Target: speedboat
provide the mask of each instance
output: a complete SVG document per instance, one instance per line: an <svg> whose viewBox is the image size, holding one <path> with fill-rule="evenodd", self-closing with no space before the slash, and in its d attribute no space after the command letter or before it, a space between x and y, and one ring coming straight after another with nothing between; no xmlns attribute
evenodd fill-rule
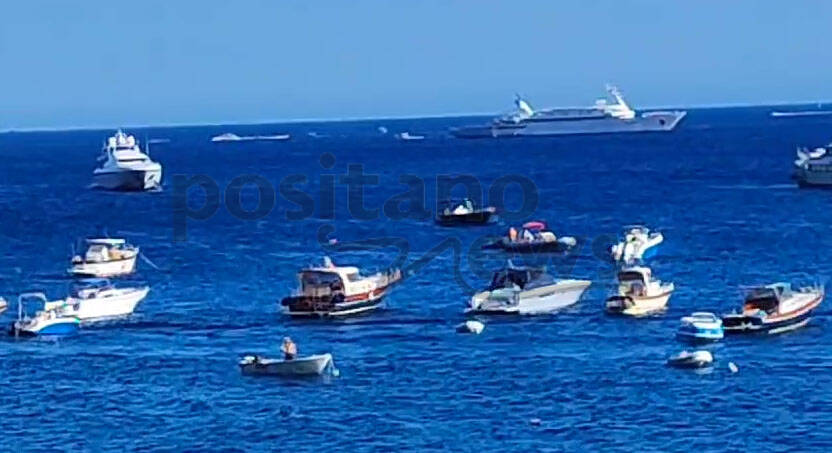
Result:
<svg viewBox="0 0 832 453"><path fill-rule="evenodd" d="M664 310L675 288L673 283L665 283L653 277L650 268L643 266L635 266L622 269L618 274L619 285L616 294L608 298L606 302L607 312L635 316L641 316Z"/></svg>
<svg viewBox="0 0 832 453"><path fill-rule="evenodd" d="M272 359L264 358L257 355L248 355L242 358L238 363L243 375L271 376L321 376L327 369L334 370L334 365L332 355L328 353L296 358L290 360Z"/></svg>
<svg viewBox="0 0 832 453"><path fill-rule="evenodd" d="M0 297L0 313L2 313L6 311L8 307L8 304L6 300L2 297Z"/></svg>
<svg viewBox="0 0 832 453"><path fill-rule="evenodd" d="M627 264L642 260L654 255L656 251L656 247L663 241L663 235L660 233L651 233L647 227L641 226L630 226L625 231L624 239L611 247L610 252L612 257L615 261Z"/></svg>
<svg viewBox="0 0 832 453"><path fill-rule="evenodd" d="M753 288L747 295L741 311L724 315L722 319L723 326L725 333L736 333L763 332L773 334L793 330L808 324L812 313L821 303L825 295L823 287L808 287L795 290L787 283L776 283L770 285Z"/></svg>
<svg viewBox="0 0 832 453"><path fill-rule="evenodd" d="M705 312L695 312L688 316L682 317L680 321L680 326L677 332L678 339L694 342L702 342L717 341L722 339L724 335L722 320L713 313Z"/></svg>
<svg viewBox="0 0 832 453"><path fill-rule="evenodd" d="M70 294L66 299L47 303L46 308L58 310L61 314L78 317L82 322L93 322L124 317L133 313L136 307L147 295L150 288L146 286L136 287L115 287L107 279L87 279L79 282L71 287Z"/></svg>
<svg viewBox="0 0 832 453"><path fill-rule="evenodd" d="M101 238L86 239L86 250L83 256L77 255L72 258L71 266L68 271L71 275L91 277L110 277L126 275L133 273L136 266L136 262L139 252L139 248L129 244L123 239Z"/></svg>
<svg viewBox="0 0 832 453"><path fill-rule="evenodd" d="M9 334L15 336L57 336L70 335L76 333L79 327L80 321L77 317L63 314L57 310L48 308L49 303L44 293L34 292L28 293L20 294L18 298L18 319L12 323L9 330ZM43 308L31 316L27 314L25 306L27 301L36 300Z"/></svg>
<svg viewBox="0 0 832 453"><path fill-rule="evenodd" d="M160 164L151 160L148 154L142 152L137 141L132 135L128 135L118 130L114 136L109 138L103 149L103 153L99 160L103 162L102 166L94 170L93 177L95 187L108 190L131 191L141 191L157 189L161 186L162 174L162 168Z"/></svg>
<svg viewBox="0 0 832 453"><path fill-rule="evenodd" d="M507 266L494 274L491 284L484 290L473 295L465 313L499 314L535 314L550 313L576 303L591 283L587 280L567 279L557 279L548 274L544 268L518 267L509 262Z"/></svg>
<svg viewBox="0 0 832 453"><path fill-rule="evenodd" d="M526 222L519 231L512 226L509 230L508 235L490 243L484 245L483 248L488 249L499 248L509 252L520 253L536 253L559 252L565 251L574 247L577 243L577 239L573 237L557 237L552 231L548 230L547 225L541 221Z"/></svg>
<svg viewBox="0 0 832 453"><path fill-rule="evenodd" d="M488 223L496 212L496 208L492 207L477 208L470 199L464 199L462 200L446 200L442 205L441 211L437 214L436 223L445 226L470 225L480 225Z"/></svg>
<svg viewBox="0 0 832 453"><path fill-rule="evenodd" d="M691 352L686 350L670 357L667 361L667 365L679 368L692 369L703 368L712 366L714 360L713 356L709 351L703 350L698 350Z"/></svg>
<svg viewBox="0 0 832 453"><path fill-rule="evenodd" d="M376 309L380 306L384 297L402 277L401 270L393 269L367 276L361 275L357 267L347 266L336 266L329 257L325 257L323 265L303 269L298 275L299 287L294 295L284 298L281 302L285 312L291 316L314 317L328 317L352 315Z"/></svg>
<svg viewBox="0 0 832 453"><path fill-rule="evenodd" d="M232 133L224 133L220 135L212 137L211 141L216 143L227 142L250 141L282 141L289 140L291 136L288 134L262 135L246 136L242 136Z"/></svg>
<svg viewBox="0 0 832 453"><path fill-rule="evenodd" d="M412 134L406 131L399 133L395 134L396 138L402 141L420 141L425 139L425 136Z"/></svg>

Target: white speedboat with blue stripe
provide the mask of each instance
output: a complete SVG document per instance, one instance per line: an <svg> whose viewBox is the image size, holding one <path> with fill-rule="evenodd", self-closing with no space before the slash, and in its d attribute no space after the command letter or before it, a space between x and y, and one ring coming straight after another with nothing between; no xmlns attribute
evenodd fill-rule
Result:
<svg viewBox="0 0 832 453"><path fill-rule="evenodd" d="M40 310L30 316L25 308L27 301L31 302L34 301L44 307L48 306L49 302L44 294L39 292L19 294L18 301L18 319L11 324L9 331L10 335L17 336L61 336L75 334L78 330L81 321L76 317L65 315L54 309L46 309Z"/></svg>
<svg viewBox="0 0 832 453"><path fill-rule="evenodd" d="M688 316L682 317L680 321L681 324L677 332L677 338L688 341L717 341L722 339L724 335L722 320L714 314L709 312L695 312Z"/></svg>

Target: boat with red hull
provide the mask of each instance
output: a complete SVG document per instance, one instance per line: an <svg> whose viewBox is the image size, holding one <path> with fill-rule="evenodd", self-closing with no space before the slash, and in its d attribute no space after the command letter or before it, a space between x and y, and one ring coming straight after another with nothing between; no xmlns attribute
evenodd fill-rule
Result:
<svg viewBox="0 0 832 453"><path fill-rule="evenodd" d="M367 276L361 275L358 268L350 266L336 266L329 258L325 258L324 266L303 269L298 275L299 287L294 295L284 298L281 302L284 312L291 316L302 317L330 317L354 315L379 308L383 299L402 277L401 270L393 269Z"/></svg>
<svg viewBox="0 0 832 453"><path fill-rule="evenodd" d="M724 315L722 319L725 333L764 333L775 334L800 328L808 323L814 310L821 304L825 295L823 287L811 287L795 290L789 285L782 282L752 289L747 296L741 312Z"/></svg>

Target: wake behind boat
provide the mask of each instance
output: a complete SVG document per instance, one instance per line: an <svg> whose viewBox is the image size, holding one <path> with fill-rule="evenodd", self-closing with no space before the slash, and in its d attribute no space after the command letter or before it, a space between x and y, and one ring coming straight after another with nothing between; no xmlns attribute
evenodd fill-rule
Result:
<svg viewBox="0 0 832 453"><path fill-rule="evenodd" d="M288 140L292 137L288 134L263 135L245 136L240 136L233 133L225 133L212 137L211 141L216 143L229 142L252 141L283 141Z"/></svg>
<svg viewBox="0 0 832 453"><path fill-rule="evenodd" d="M776 283L770 285L754 288L747 295L741 311L729 314L723 316L722 320L725 333L760 332L774 334L792 330L802 327L808 323L812 313L821 303L824 297L824 289L820 287L811 287L795 290L789 285L785 283Z"/></svg>
<svg viewBox="0 0 832 453"><path fill-rule="evenodd" d="M135 137L118 130L114 136L109 138L103 149L103 155L98 159L104 163L93 171L93 187L109 190L126 191L141 191L157 189L161 186L162 174L162 168L160 164L151 160L148 154L142 152Z"/></svg>
<svg viewBox="0 0 832 453"><path fill-rule="evenodd" d="M593 108L560 108L536 111L523 99L518 94L515 99L516 110L510 114L494 119L491 124L479 126L469 126L451 129L451 133L458 138L499 138L504 137L568 135L660 131L672 131L686 115L686 111L666 111L646 112L639 114L628 106L617 87L607 85L607 91L612 100L602 99L598 100Z"/></svg>

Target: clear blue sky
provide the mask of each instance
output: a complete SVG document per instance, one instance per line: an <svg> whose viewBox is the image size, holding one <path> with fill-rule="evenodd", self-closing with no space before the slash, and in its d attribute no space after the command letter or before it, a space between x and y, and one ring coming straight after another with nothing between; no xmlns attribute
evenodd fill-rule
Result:
<svg viewBox="0 0 832 453"><path fill-rule="evenodd" d="M832 100L832 47L825 42L832 22L832 1L621 1L498 1L362 1L86 0L80 1L28 0L0 3L0 128L103 126L180 123L249 122L293 119L429 115L506 110L517 90L538 106L591 104L607 81L617 83L635 106L697 105Z"/></svg>

